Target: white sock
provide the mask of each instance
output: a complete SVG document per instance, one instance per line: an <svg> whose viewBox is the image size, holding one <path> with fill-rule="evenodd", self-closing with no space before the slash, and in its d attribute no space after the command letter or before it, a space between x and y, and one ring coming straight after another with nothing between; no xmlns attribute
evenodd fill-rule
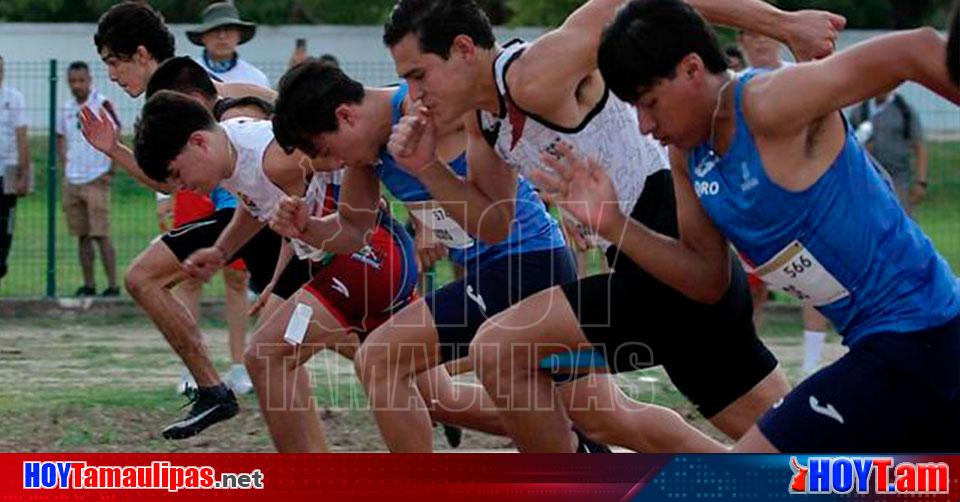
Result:
<svg viewBox="0 0 960 502"><path fill-rule="evenodd" d="M827 332L804 330L804 357L802 367L803 373L807 375L813 373L818 367Z"/></svg>

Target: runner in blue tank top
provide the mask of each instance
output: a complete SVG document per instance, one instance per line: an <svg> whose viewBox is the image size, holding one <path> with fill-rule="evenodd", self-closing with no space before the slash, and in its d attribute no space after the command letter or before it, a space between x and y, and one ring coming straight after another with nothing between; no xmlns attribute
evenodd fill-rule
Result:
<svg viewBox="0 0 960 502"><path fill-rule="evenodd" d="M518 184L516 200L516 216L510 233L506 240L490 245L471 237L449 218L443 208L435 203L423 209L412 208L411 215L417 218L424 227L433 230L435 239L449 248L449 256L452 261L474 273L480 268L507 256L557 249L566 244L556 221L551 217L530 183L522 178ZM426 187L397 163L384 147L381 153L377 174L387 189L400 200L406 203L428 202L433 199ZM407 83L399 85L391 100L393 125L398 123L404 114L404 102L407 97ZM449 163L453 171L460 177L467 177L467 165L465 155L461 154Z"/></svg>
<svg viewBox="0 0 960 502"><path fill-rule="evenodd" d="M933 30L923 29L880 37L823 60L764 74L748 73L738 78L730 72L712 31L694 10L677 0L634 0L622 9L601 40L598 59L603 76L615 93L639 108L641 130L670 145L682 238L669 242L645 228L633 226L624 240L628 250L643 257L654 273L674 274L674 284L688 295L706 298L717 295L729 279L721 274L699 274L696 282L684 281L679 272L721 271L732 255L726 242L732 243L764 281L813 305L834 322L851 351L805 381L771 409L734 447L739 451L870 452L939 451L960 449L960 287L953 272L916 224L908 218L853 135L840 110L911 79L960 104L960 91L950 82L943 61L945 43ZM565 147L562 161L550 162L566 179L552 184L581 216L604 233L619 228L623 216L600 203L610 197L609 182L593 161L586 161Z"/></svg>
<svg viewBox="0 0 960 502"><path fill-rule="evenodd" d="M426 370L465 356L478 327L488 318L530 294L576 279L576 268L558 226L526 183L518 185L512 231L497 243L484 243L474 237L485 216L466 213L466 204L448 200L433 202L423 183L405 173L386 150L393 126L408 103L403 98L404 88L366 88L337 69L319 62L306 62L288 72L281 81L273 128L278 142L286 148L297 148L309 154L340 159L348 167L344 172L338 212L325 218L307 218L300 201L290 198L271 226L287 237L327 242L323 249L342 253L360 245L373 223L372 216L379 202L381 182L403 201L417 204L411 212L448 247L452 258L466 266L466 278L450 284L407 306L370 334L366 342L381 346L397 342L405 347L420 346L424 349L410 352L416 365L402 364L410 385L402 388L417 396L424 395L424 378L450 378L447 372ZM377 417L380 428L402 431L402 435L419 438L414 451L432 450L430 419L450 424L443 414L461 414L465 411L436 406L414 434L412 424L402 420ZM471 176L464 159L465 137L458 123L444 128L435 152L451 165L458 176ZM496 410L483 388L475 385L473 394L461 393L457 400L465 406L490 412L476 414L484 420L465 426L504 435ZM408 450L386 441L395 452ZM400 350L393 355L402 358L407 351ZM370 395L375 403L384 396ZM439 383L426 380L433 387ZM375 412L382 408L374 403Z"/></svg>

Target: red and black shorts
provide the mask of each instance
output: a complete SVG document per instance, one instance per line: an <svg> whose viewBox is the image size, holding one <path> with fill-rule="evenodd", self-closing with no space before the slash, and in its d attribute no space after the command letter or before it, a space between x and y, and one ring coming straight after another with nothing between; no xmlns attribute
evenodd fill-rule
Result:
<svg viewBox="0 0 960 502"><path fill-rule="evenodd" d="M322 266L314 266L311 279L304 288L316 297L339 321L343 326L357 332L362 337L380 326L397 310L408 304L414 298L417 275L412 239L399 223L383 215L380 223L364 248L350 255L338 255Z"/></svg>

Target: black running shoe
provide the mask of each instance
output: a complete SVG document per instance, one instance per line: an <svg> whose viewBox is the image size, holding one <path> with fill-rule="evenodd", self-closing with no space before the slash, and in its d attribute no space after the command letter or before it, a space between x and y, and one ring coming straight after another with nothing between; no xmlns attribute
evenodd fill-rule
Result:
<svg viewBox="0 0 960 502"><path fill-rule="evenodd" d="M459 427L443 424L441 424L445 436L449 445L453 448L457 448L461 444L462 440L463 433L463 429Z"/></svg>
<svg viewBox="0 0 960 502"><path fill-rule="evenodd" d="M100 296L104 298L108 298L119 297L120 291L118 287L109 287L103 291Z"/></svg>
<svg viewBox="0 0 960 502"><path fill-rule="evenodd" d="M222 384L217 387L196 389L184 393L191 399L184 407L194 405L184 419L165 428L162 432L162 436L166 439L185 439L196 435L216 423L229 419L238 414L239 406L234 393Z"/></svg>
<svg viewBox="0 0 960 502"><path fill-rule="evenodd" d="M75 291L74 297L92 297L97 295L96 290L92 287L86 286L82 286Z"/></svg>
<svg viewBox="0 0 960 502"><path fill-rule="evenodd" d="M612 453L611 449L606 445L592 441L580 430L575 425L572 429L578 437L577 453Z"/></svg>

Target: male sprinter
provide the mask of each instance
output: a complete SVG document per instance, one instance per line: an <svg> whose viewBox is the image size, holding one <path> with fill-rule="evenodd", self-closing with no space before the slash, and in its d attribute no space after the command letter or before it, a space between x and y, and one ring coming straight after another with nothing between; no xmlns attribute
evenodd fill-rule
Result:
<svg viewBox="0 0 960 502"><path fill-rule="evenodd" d="M166 234L138 256L125 276L125 288L151 318L183 361L199 387L195 402L185 419L171 425L162 432L165 438L178 439L194 435L216 422L232 417L238 410L237 400L221 380L203 344L197 321L183 304L171 293L171 288L187 276L179 263L195 250L211 245L231 218L233 209L227 206L212 216ZM98 51L108 68L111 80L118 83L130 96L139 96L147 87L147 83L160 64L174 54L174 40L159 14L147 5L139 2L124 2L114 6L101 17L94 40ZM119 133L108 117L102 114L98 117L85 109L80 119L85 137L95 147L110 156L138 180L156 190L171 192L174 188L151 179L142 172L129 149L119 142ZM271 100L273 91L237 84L220 85L220 91L225 95L236 97L248 96L252 93ZM262 249L277 256L280 239L266 230L258 241ZM253 285L262 287L271 276L273 262L262 268L266 271L260 274L251 271ZM209 101L210 107L217 99L217 85L206 79L195 79L198 86L206 83L214 98ZM290 294L301 285L294 284Z"/></svg>
<svg viewBox="0 0 960 502"><path fill-rule="evenodd" d="M463 207L455 201L435 200L423 184L405 172L385 149L393 127L412 106L405 84L395 88L365 88L338 69L310 61L295 68L282 78L274 123L278 141L286 146L343 159L363 182L365 208L378 199L380 182L408 206L416 219L448 248L450 257L467 271L465 278L445 286L402 310L371 335L405 340L410 348L425 339L441 340L445 360L455 359L457 350L465 347L482 321L524 295L558 281L575 279L575 270L558 227L526 180L516 184L510 202L516 205L516 214L505 240L492 246L472 237L464 227ZM338 215L318 220L308 220L307 215L292 199L276 216L275 227L283 234L349 250L360 242L355 237L368 231L371 219L342 203ZM422 377L419 386L399 391L423 397L434 420L503 434L498 419L496 430L466 422L458 408L480 406L488 413L496 410L481 387L458 387L459 395L447 395L449 377L440 365L437 371L426 373L430 391L424 393ZM436 146L438 156L450 161L458 177L472 176L463 155L465 135L456 120L441 134ZM417 436L419 451L432 449L429 417L420 429L407 431ZM389 423L390 417L377 416L382 428L408 428L407 422ZM345 179L344 191L354 193ZM434 407L430 395L440 395ZM597 445L584 445L587 451L594 451ZM396 445L388 441L388 447L397 452Z"/></svg>
<svg viewBox="0 0 960 502"><path fill-rule="evenodd" d="M328 450L308 378L301 366L317 351L329 348L351 358L363 337L411 299L417 274L412 256L412 242L400 225L381 213L376 227L366 239L370 243L353 254L333 255L299 240L292 243L300 258L314 261L308 285L259 327L246 357L272 437L280 452L320 452ZM186 268L202 279L210 278L277 211L279 202L286 196L302 197L311 214L336 211L339 193L364 193L350 188L340 191L340 162L310 161L300 153L286 154L275 141L271 122L238 118L217 124L201 104L185 95L164 91L149 100L137 131L136 154L146 173L155 179L202 186L220 185L238 196L244 204L213 246L196 251L185 261ZM434 418L495 433L504 433L491 402L465 402L472 392L484 395L482 387L454 383L448 376L441 383L437 393L428 393L448 415ZM312 310L303 342L291 344L285 340L287 326L301 303Z"/></svg>
<svg viewBox="0 0 960 502"><path fill-rule="evenodd" d="M952 83L944 65L945 43L931 28L880 36L823 60L769 72L753 71L738 75L730 72L710 26L690 7L677 0L633 0L619 12L599 43L599 67L614 93L638 107L642 130L670 145L683 238L671 241L640 225L629 225L622 241L624 250L651 269L677 278L697 274L699 282L670 281L675 287L690 295L717 297L731 280L718 272L729 260L728 239L771 287L791 293L831 319L850 351L803 382L767 412L733 449L750 452L918 452L960 450L960 282L916 223L908 217L857 140L841 109L912 80L959 104L960 90ZM545 180L583 218L605 235L621 233L624 216L604 201L616 195L602 169L562 147L559 160L549 160L559 176ZM543 419L534 433L546 444L553 438Z"/></svg>
<svg viewBox="0 0 960 502"><path fill-rule="evenodd" d="M651 138L637 134L637 117L628 105L610 94L596 69L596 38L620 2L595 0L578 9L561 27L530 44L496 45L489 22L473 2L445 0L401 0L387 23L384 40L391 50L399 74L409 82L412 93L427 109L403 123L391 141L399 161L417 176L437 198L466 201L471 217L484 216L479 238L499 239L512 215L505 187L518 171L537 171L543 152L555 152L560 142L569 142L604 159L615 183L619 208L634 219L672 236L678 233L672 188L665 151ZM600 347L614 372L663 364L678 388L721 430L732 437L743 435L755 418L788 390L774 357L758 339L752 327L749 297L741 269L728 263L718 268L723 275L736 277L719 296L688 298L662 282L666 279L619 254L617 247L610 247L607 258L616 273L591 277L543 292L489 321L474 342L475 369L499 406L515 441L523 451L573 451L573 439L558 432L570 426L564 414L550 412L554 387L548 373L535 370L541 357L578 347L558 344L534 347L528 342L562 340L571 333ZM671 439L658 442L639 433L640 424L676 423L680 416L667 410L627 413L618 394L594 405L577 402L576 386L564 386L566 404L577 416L577 423L595 439L646 451L673 448ZM826 41L836 35L833 18L823 13L788 15L759 1L700 2L718 21L752 25L808 54L825 50L806 40ZM473 176L465 181L454 177L444 163L431 154L434 132L431 120L449 120L467 114L468 156ZM372 343L357 358L367 364L365 384L371 396L385 396L406 377L407 359L390 359L396 348L375 352ZM527 357L516 357L501 339L504 331L533 352ZM550 444L539 443L536 429L542 426L554 432ZM392 430L400 444L414 441L407 429ZM517 412L508 409L503 385L510 389ZM697 283L701 274L690 274L683 279ZM658 427L658 433L670 433L674 427ZM410 423L422 421L413 410ZM437 360L427 360L419 367L429 367ZM392 337L374 340L388 344Z"/></svg>
<svg viewBox="0 0 960 502"><path fill-rule="evenodd" d="M488 316L502 309L513 298L519 297L515 288L541 281L575 277L571 269L545 275L536 265L538 261L558 263L565 267L562 235L528 182L521 178L516 185L516 196L509 201L516 205L516 215L509 237L503 242L489 246L470 236L464 229L462 204L452 201L435 201L422 183L403 170L385 149L391 126L399 122L403 113L413 107L405 85L395 88L365 88L336 69L317 63L306 63L288 72L281 81L277 110L274 120L278 140L292 147L344 159L349 165L370 166L379 163L370 173L377 175L392 193L409 204L418 203L410 211L448 247L452 258L465 267L467 277L433 293L426 300L398 313L392 321L376 332L389 332L388 338L404 337L408 346L441 342L439 349L444 360L453 359L467 347L478 325ZM437 154L450 161L456 176L469 177L470 172L462 154L465 138L461 131L441 134ZM339 223L331 224L332 232L339 232L342 226L351 230L343 234L360 233L363 228L341 213ZM407 433L415 433L421 442L416 448L428 449L431 436L428 423ZM290 228L280 232L296 237L307 222L306 211L302 211L296 224L284 222ZM448 422L442 417L454 410L442 409L446 402L429 407L433 419ZM482 394L473 396L462 395L457 402L478 403L485 399ZM438 373L432 383L440 389L451 388L444 384L445 373ZM690 450L702 449L702 445L673 443L675 447ZM386 417L382 428L409 427L404 421L394 425ZM369 196L374 200L379 193L371 189ZM320 243L327 237L321 234L314 237ZM684 427L678 416L674 424ZM526 264L518 257L524 252Z"/></svg>

